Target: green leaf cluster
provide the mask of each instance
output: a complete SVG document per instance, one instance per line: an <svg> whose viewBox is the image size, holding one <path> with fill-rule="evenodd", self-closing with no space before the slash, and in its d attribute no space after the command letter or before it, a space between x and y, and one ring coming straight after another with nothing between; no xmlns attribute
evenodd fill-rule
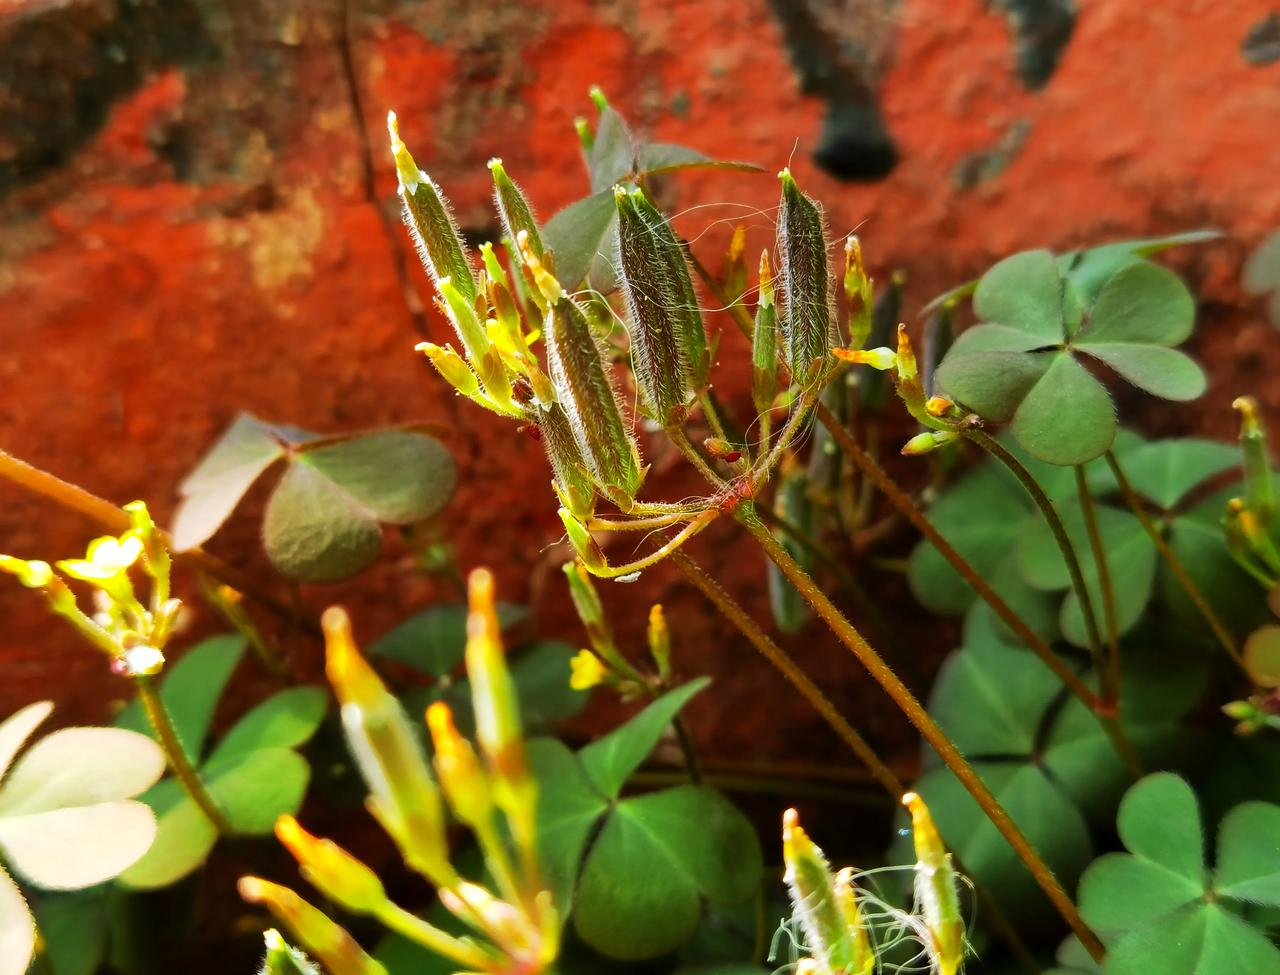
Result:
<svg viewBox="0 0 1280 975"><path fill-rule="evenodd" d="M708 684L704 678L667 693L625 724L576 753L552 738L530 742L529 758L539 782L539 832L542 858L556 904L573 905L572 922L576 934L589 946L613 959L631 960L650 958L674 951L693 937L707 904L736 904L755 895L762 880L762 856L753 828L737 809L713 789L691 784L622 798L623 786L685 703Z"/></svg>
<svg viewBox="0 0 1280 975"><path fill-rule="evenodd" d="M1060 636L1077 647L1089 645L1082 608L1070 584L1066 563L1048 526L1021 485L1002 466L990 461L959 480L934 504L929 517L942 534L1046 640ZM1132 487L1145 501L1163 536L1211 604L1235 620L1258 611L1242 572L1228 554L1220 524L1225 501L1240 489L1232 484L1203 498L1202 486L1239 465L1239 454L1233 446L1197 439L1146 442L1122 429L1116 439L1115 452ZM1113 476L1105 462L1096 459L1085 467L1113 589L1119 634L1131 632L1156 596L1187 626L1204 626L1182 588L1159 557L1153 541L1120 496ZM928 609L941 614L993 615L963 579L928 542L921 542L911 554L908 577L915 595ZM1097 613L1102 613L1102 589L1073 472L1022 455L1024 461L1060 513L1076 552Z"/></svg>
<svg viewBox="0 0 1280 975"><path fill-rule="evenodd" d="M1280 971L1280 951L1254 921L1256 911L1280 907L1280 806L1258 801L1242 803L1226 815L1218 829L1214 868L1206 864L1204 831L1196 796L1186 781L1167 772L1147 776L1129 790L1120 805L1116 826L1127 852L1103 855L1088 868L1080 884L1080 905L1083 916L1108 945L1105 975L1231 975Z"/></svg>
<svg viewBox="0 0 1280 975"><path fill-rule="evenodd" d="M286 466L267 503L262 526L263 543L270 560L284 575L305 582L327 582L345 579L371 565L381 550L381 524L406 525L435 516L450 499L456 484L456 469L451 455L435 437L414 430L380 430L335 437L318 435L293 427L268 423L242 413L179 486L181 499L173 522L174 549L181 551L200 546L218 530L256 481L279 461Z"/></svg>
<svg viewBox="0 0 1280 975"><path fill-rule="evenodd" d="M278 817L299 810L310 778L309 764L295 749L313 737L327 709L327 694L318 687L300 686L274 694L248 712L211 748L205 748L217 703L246 646L239 636L218 636L199 643L168 668L159 692L185 751L237 835L269 836ZM205 861L218 838L217 830L174 777L165 778L139 797L155 811L159 829L150 850L119 877L122 885L145 890L169 885L194 871ZM137 701L120 714L117 725L147 734L151 730Z"/></svg>
<svg viewBox="0 0 1280 975"><path fill-rule="evenodd" d="M1133 385L1162 398L1182 401L1196 398L1205 390L1205 375L1192 359L1173 348L1189 338L1194 320L1194 301L1176 274L1145 259L1147 255L1173 245L1207 239L1204 232L1160 239L1124 242L1058 257L1047 250L1024 251L998 262L978 281L972 303L980 324L961 333L940 365L936 377L939 390L988 420L1010 423L1013 436L1032 455L1051 464L1076 465L1098 457L1110 447L1117 429L1115 409L1107 390L1084 363L1102 364Z"/></svg>

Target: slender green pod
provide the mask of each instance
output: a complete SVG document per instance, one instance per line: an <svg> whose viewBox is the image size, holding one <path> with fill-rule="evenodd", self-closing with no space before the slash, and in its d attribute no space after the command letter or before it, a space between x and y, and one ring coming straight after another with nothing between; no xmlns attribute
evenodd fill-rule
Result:
<svg viewBox="0 0 1280 975"><path fill-rule="evenodd" d="M399 192L404 204L404 220L413 238L424 266L435 283L447 277L468 302L474 302L479 290L463 241L446 199L428 175L421 171L399 136L395 112L388 114L388 127L399 183Z"/></svg>
<svg viewBox="0 0 1280 975"><path fill-rule="evenodd" d="M488 163L494 182L494 201L506 237L511 241L515 241L521 231L526 232L529 247L540 260L544 260L544 247L532 208L521 189L507 174L500 158L493 158Z"/></svg>
<svg viewBox="0 0 1280 975"><path fill-rule="evenodd" d="M822 212L818 205L801 191L788 170L780 172L782 191L777 227L777 246L780 262L780 282L783 301L782 330L785 357L795 382L806 386L817 377L829 353L839 342L834 311L833 277L828 266L827 239Z"/></svg>
<svg viewBox="0 0 1280 975"><path fill-rule="evenodd" d="M647 413L664 425L680 419L694 392L705 386L709 365L709 353L705 332L685 255L667 219L656 209L639 188L630 191L619 185L615 191L622 291L628 307L633 368Z"/></svg>
<svg viewBox="0 0 1280 975"><path fill-rule="evenodd" d="M778 360L777 353L778 320L772 273L767 251L762 251L759 268L759 295L752 340L752 351L753 403L757 412L763 414L771 408L777 393Z"/></svg>
<svg viewBox="0 0 1280 975"><path fill-rule="evenodd" d="M940 975L956 975L964 956L964 925L959 903L956 872L927 806L918 794L909 791L901 800L912 817L914 842L917 861L915 866L916 878L915 892L929 935L928 951L935 970Z"/></svg>
<svg viewBox="0 0 1280 975"><path fill-rule="evenodd" d="M553 471L553 486L563 505L577 518L583 520L590 518L594 506L595 488L589 473L589 469L567 414L560 402L552 402L548 408L536 411L536 424L541 433L543 446Z"/></svg>
<svg viewBox="0 0 1280 975"><path fill-rule="evenodd" d="M794 914L805 936L805 942L814 959L818 971L825 975L847 975L855 971L855 946L842 905L836 898L836 880L821 850L811 840L800 825L796 810L788 808L783 817L783 855L785 867L784 881L788 888Z"/></svg>

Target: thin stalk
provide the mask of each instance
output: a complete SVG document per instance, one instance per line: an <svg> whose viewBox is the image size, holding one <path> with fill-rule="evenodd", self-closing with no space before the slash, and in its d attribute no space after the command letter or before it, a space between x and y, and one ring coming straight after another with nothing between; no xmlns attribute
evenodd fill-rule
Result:
<svg viewBox="0 0 1280 975"><path fill-rule="evenodd" d="M863 763L896 805L904 791L903 783L861 735L847 722L834 705L786 653L768 636L754 619L697 563L685 553L679 551L672 558L679 569L762 654L773 665L783 674ZM993 900L976 883L974 888L985 907L993 926L1031 973L1039 970L1016 929ZM967 874L959 860L953 855L957 869Z"/></svg>
<svg viewBox="0 0 1280 975"><path fill-rule="evenodd" d="M675 552L670 559L690 582L704 594L717 608L797 690L867 768L880 784L897 799L903 791L902 783L894 773L879 757L870 745L843 716L831 701L791 658L763 629L720 585L713 577L685 552Z"/></svg>
<svg viewBox="0 0 1280 975"><path fill-rule="evenodd" d="M375 915L387 928L424 947L457 963L479 971L489 971L495 959L474 944L460 940L391 902L387 901L375 911Z"/></svg>
<svg viewBox="0 0 1280 975"><path fill-rule="evenodd" d="M718 474L714 472L689 440L683 429L677 424L672 424L667 427L665 432L682 454L699 472L710 483L717 489L721 489L725 486L725 482Z"/></svg>
<svg viewBox="0 0 1280 975"><path fill-rule="evenodd" d="M613 532L640 531L650 531L669 527L677 523L695 518L700 513L699 509L685 512L677 512L661 515L623 520L592 517L587 524L589 531Z"/></svg>
<svg viewBox="0 0 1280 975"><path fill-rule="evenodd" d="M1118 626L1113 584L1099 528L1094 504L1088 485L1084 465L1076 465L1074 469L1077 491L1096 568L1103 601L1104 620L1106 624L1109 654L1109 686L1113 695L1118 696L1120 681L1120 653L1118 641Z"/></svg>
<svg viewBox="0 0 1280 975"><path fill-rule="evenodd" d="M639 572L676 553L682 545L703 529L721 513L716 509L706 509L689 523L678 533L649 555L621 566L607 566L603 568L590 568L587 570L599 578L617 578Z"/></svg>
<svg viewBox="0 0 1280 975"><path fill-rule="evenodd" d="M185 792L214 826L219 834L225 836L233 835L234 830L209 793L189 759L172 723L171 719L151 677L146 675L138 675L134 680L143 709L157 737L171 769Z"/></svg>
<svg viewBox="0 0 1280 975"><path fill-rule="evenodd" d="M1144 528L1161 556L1213 632L1219 643L1232 659L1243 669L1244 663L1236 641L1189 575L1184 567L1146 511L1143 503L1132 487L1113 452L1109 450L1105 456L1128 505Z"/></svg>
<svg viewBox="0 0 1280 975"><path fill-rule="evenodd" d="M1114 705L1114 688L1109 687L1109 674L1103 658L1101 636L1091 595L1085 582L1082 569L1073 544L1055 507L1029 470L997 440L980 430L965 431L965 436L984 449L1008 468L1028 492L1046 520L1062 554L1075 592L1080 603L1089 637L1091 657L1100 682L1103 682L1103 705Z"/></svg>
<svg viewBox="0 0 1280 975"><path fill-rule="evenodd" d="M1097 936L1087 925L1057 878L985 783L938 724L884 661L754 514L749 505L742 505L736 516L768 556L840 640L859 660L931 746L1005 839L1093 958L1101 963L1106 951Z"/></svg>
<svg viewBox="0 0 1280 975"><path fill-rule="evenodd" d="M56 476L29 464L0 449L0 476L66 508L80 513L112 533L122 533L132 527L128 514L114 504ZM183 552L173 552L175 560L212 577L245 594L273 612L300 625L311 633L320 634L319 623L314 619L301 613L283 601L262 590L252 578L197 547ZM166 532L160 532L164 544L172 552L172 540Z"/></svg>
<svg viewBox="0 0 1280 975"><path fill-rule="evenodd" d="M704 781L694 742L687 725L681 716L677 715L672 720L672 726L683 755L688 777L696 786Z"/></svg>
<svg viewBox="0 0 1280 975"><path fill-rule="evenodd" d="M726 429L721 419L713 401L708 391L704 390L698 393L697 400L702 409L708 425L714 436L725 440L729 439L726 433Z"/></svg>
<svg viewBox="0 0 1280 975"><path fill-rule="evenodd" d="M1062 658L1003 599L933 525L910 497L857 442L828 409L820 404L817 408L817 416L826 426L842 450L850 457L863 473L936 549L990 607L1039 658L1046 664L1065 686L1091 710L1096 710L1097 697Z"/></svg>

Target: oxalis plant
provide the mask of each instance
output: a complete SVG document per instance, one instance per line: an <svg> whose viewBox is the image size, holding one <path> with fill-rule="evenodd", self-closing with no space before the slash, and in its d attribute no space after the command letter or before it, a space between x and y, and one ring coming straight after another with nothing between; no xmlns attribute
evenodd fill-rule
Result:
<svg viewBox="0 0 1280 975"><path fill-rule="evenodd" d="M1042 249L1013 256L932 304L922 365L905 324L887 328L879 308L897 298L897 283L877 297L856 237L845 240L843 268L831 267L823 210L782 170L775 247L762 253L754 286L749 288L738 234L721 277L713 277L691 254L655 201L652 177L619 116L600 98L599 126L579 128L599 210L612 194L611 233L586 242L609 266L605 274L578 259L580 225L559 216L544 226L499 159L490 163L508 263L486 244L476 262L463 243L441 189L416 165L390 117L390 135L405 217L458 344L418 346L460 395L531 430L546 449L558 511L583 573L624 582L664 560L672 561L789 678L896 797L902 785L798 667L683 549L716 520L733 520L755 540L790 592L823 621L919 730L939 771L959 792L940 791L944 840L979 862L977 894L1012 943L1004 851L1009 851L1094 964L1106 960L1105 942L1081 914L1058 873L1074 879L1090 856L1089 818L1115 806L1119 788L1168 756L1176 726L1199 692L1148 705L1137 697L1154 632L1147 608L1156 591L1242 664L1234 628L1208 595L1196 555L1222 565L1221 499L1207 518L1195 509L1201 484L1236 466L1228 450L1213 444L1144 445L1119 430L1102 369L1156 397L1182 402L1202 393L1206 377L1178 346L1191 334L1195 303L1180 278L1149 258L1170 247L1211 240L1211 231L1129 242L1058 255ZM931 714L810 574L797 550L822 553L805 526L788 520L787 503L769 504L772 481L786 485L797 449L817 421L830 448L921 533L962 609L976 592L986 617L971 628L974 689L991 689L984 703L999 715L1002 695L1012 695L1010 721L938 699ZM1029 537L963 540L964 524L942 531L882 469L834 408L851 384L850 364L888 372L899 399L922 429L901 447L905 455L950 458L966 443L986 453L1010 481L1000 482ZM695 276L750 339L754 421L736 424L710 392L715 337L707 333ZM708 482L705 497L678 502L647 498L638 425L665 437ZM1080 805L1071 857L1064 860L1037 822L1038 812L1075 794ZM599 539L616 532L645 532L651 551L621 564L609 560ZM1009 647L1039 690L1038 705L1003 687L1000 656ZM1041 778L1008 778L1003 763L1021 751ZM952 337L959 314L970 297L977 324ZM1228 509L1227 540L1244 533L1235 506ZM1254 569L1270 524L1252 531ZM912 571L926 601L934 594L922 569ZM1062 755L1046 767L1045 734ZM1107 971L1139 971L1122 956ZM1090 781L1091 761L1100 762L1102 784ZM990 751L988 765L965 757ZM1088 652L1084 661L1060 637ZM848 314L837 315L837 289Z"/></svg>

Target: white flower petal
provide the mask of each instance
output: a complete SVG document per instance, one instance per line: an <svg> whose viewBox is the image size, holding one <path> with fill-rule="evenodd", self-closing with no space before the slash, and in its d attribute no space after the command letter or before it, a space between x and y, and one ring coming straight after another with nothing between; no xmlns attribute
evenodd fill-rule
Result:
<svg viewBox="0 0 1280 975"><path fill-rule="evenodd" d="M125 800L0 819L0 845L9 863L16 872L37 886L49 889L77 889L103 882L116 876L142 857L154 840L157 827L152 810L141 801Z"/></svg>

